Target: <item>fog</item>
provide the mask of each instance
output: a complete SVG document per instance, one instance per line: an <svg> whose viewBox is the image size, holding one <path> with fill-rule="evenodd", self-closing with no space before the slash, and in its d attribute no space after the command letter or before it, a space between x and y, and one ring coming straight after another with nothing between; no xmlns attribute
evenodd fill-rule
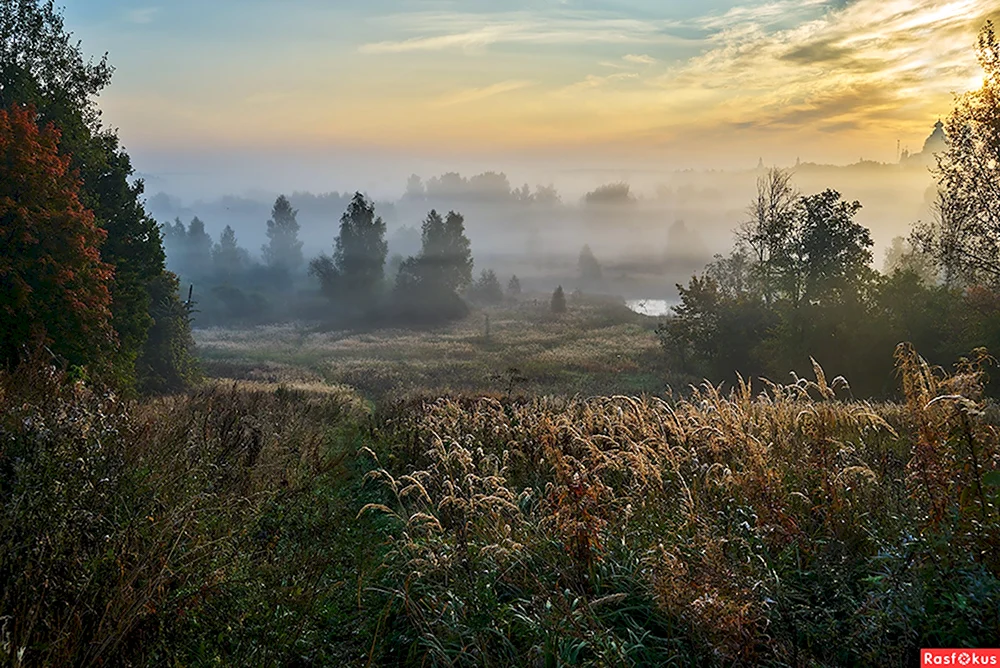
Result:
<svg viewBox="0 0 1000 668"><path fill-rule="evenodd" d="M393 256L409 257L420 250L420 224L430 210L462 212L475 263L475 273L492 268L503 281L516 274L527 292L543 293L556 286L636 300L677 298L675 285L701 270L714 254L727 252L733 247L733 230L744 218L758 178L766 167L762 163L755 168L730 170L671 170L605 168L547 170L524 168L461 173L447 170L401 177L394 187L385 182L370 190L341 173L330 191L293 189L284 190L297 214L305 261L332 250L340 218L356 190L364 191L375 201L377 213L386 221L389 256L387 279L392 281ZM912 224L927 217L934 183L928 159L918 156L895 164L866 161L844 166L801 163L791 167L794 185L804 195L830 188L864 205L857 219L873 232L875 268L881 268L884 251L895 236L907 235ZM233 227L239 244L258 262L271 208L280 190L257 189L235 194L198 194L199 188L185 187L185 179L197 181L196 175L147 176L147 208L160 224L199 218L215 242L226 225ZM578 269L579 252L587 244L603 267L600 280L583 280ZM184 278L190 273L172 256L167 261ZM181 195L157 189L157 185L173 185ZM395 175L407 172L398 166L391 167ZM302 180L315 187L315 178Z"/></svg>

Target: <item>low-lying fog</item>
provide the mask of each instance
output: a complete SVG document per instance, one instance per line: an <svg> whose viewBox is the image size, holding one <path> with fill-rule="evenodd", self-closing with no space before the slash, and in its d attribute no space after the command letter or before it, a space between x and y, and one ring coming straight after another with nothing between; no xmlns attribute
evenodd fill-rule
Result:
<svg viewBox="0 0 1000 668"><path fill-rule="evenodd" d="M424 175L399 184L395 196L374 195L377 211L386 222L390 256L415 254L420 248L420 224L430 209L463 213L475 263L475 273L492 268L504 282L516 273L526 291L548 291L560 283L569 291L577 288L646 302L651 315L660 315L676 298L675 283L684 282L716 254L732 249L734 228L743 220L762 168L737 171L680 171L632 175L627 184L612 173L589 172L557 175L553 183L524 185L502 173ZM862 162L845 167L804 163L794 167L794 185L805 195L831 188L864 205L857 220L871 229L876 242L875 267L881 269L884 250L895 236L908 234L911 224L928 216L933 179L925 160L901 164ZM147 207L160 224L179 219L186 224L197 215L215 242L226 225L233 227L239 244L258 260L276 191L188 200L156 189L156 180L149 181ZM287 194L297 213L306 260L332 250L340 219L356 187L347 181L328 193L291 192ZM580 249L588 244L603 267L600 284L583 285L578 268Z"/></svg>

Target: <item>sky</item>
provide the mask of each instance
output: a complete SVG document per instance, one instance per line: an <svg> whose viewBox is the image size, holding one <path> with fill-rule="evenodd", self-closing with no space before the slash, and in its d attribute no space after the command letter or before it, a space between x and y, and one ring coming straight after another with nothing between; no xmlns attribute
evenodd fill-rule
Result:
<svg viewBox="0 0 1000 668"><path fill-rule="evenodd" d="M937 118L948 114L955 93L978 87L982 80L974 52L975 35L988 17L1000 18L996 0L381 0L346 2L339 0L173 0L167 1L80 0L65 7L66 26L92 55L107 52L117 74L99 100L107 124L117 127L140 172L193 176L228 171L245 187L322 172L324 179L358 178L385 187L378 174L392 176L451 164L513 170L520 164L586 168L608 165L703 169L793 163L795 159L842 164L860 159L895 161L897 140L917 151Z"/></svg>

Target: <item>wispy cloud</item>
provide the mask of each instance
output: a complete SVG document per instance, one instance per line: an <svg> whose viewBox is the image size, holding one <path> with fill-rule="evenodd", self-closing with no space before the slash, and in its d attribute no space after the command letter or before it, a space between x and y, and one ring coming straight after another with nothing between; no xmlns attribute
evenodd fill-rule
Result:
<svg viewBox="0 0 1000 668"><path fill-rule="evenodd" d="M869 126L890 120L926 123L926 104L965 86L977 67L972 47L975 32L990 13L998 13L993 0L857 0L840 9L829 10L817 18L785 29L765 30L759 20L772 20L778 13L778 3L756 8L756 12L741 7L728 13L732 23L713 38L717 46L679 66L658 81L660 86L692 88L710 92L718 102L710 114L734 123L749 123L758 127L814 126L819 129Z"/></svg>
<svg viewBox="0 0 1000 668"><path fill-rule="evenodd" d="M620 72L604 76L594 75L588 75L582 80L562 88L553 93L558 96L572 96L572 94L582 91L600 89L617 82L622 82L639 79L639 74L635 72Z"/></svg>
<svg viewBox="0 0 1000 668"><path fill-rule="evenodd" d="M550 15L526 12L512 12L481 14L419 12L388 17L381 22L389 33L402 33L394 38L360 45L359 52L367 54L387 54L454 49L468 50L502 44L569 45L606 44L639 45L645 44L674 45L689 45L697 43L697 39L676 34L676 29L683 25L675 21L648 21L583 12L563 12Z"/></svg>
<svg viewBox="0 0 1000 668"><path fill-rule="evenodd" d="M629 63L641 65L653 65L658 61L650 56L641 54L628 54L623 57L623 60Z"/></svg>
<svg viewBox="0 0 1000 668"><path fill-rule="evenodd" d="M130 23L142 25L152 23L156 16L160 11L160 7L145 7L128 10L125 14L125 20Z"/></svg>
<svg viewBox="0 0 1000 668"><path fill-rule="evenodd" d="M443 107L470 103L536 85L532 81L518 80L510 80L483 87L466 89L445 96L436 100L435 105Z"/></svg>

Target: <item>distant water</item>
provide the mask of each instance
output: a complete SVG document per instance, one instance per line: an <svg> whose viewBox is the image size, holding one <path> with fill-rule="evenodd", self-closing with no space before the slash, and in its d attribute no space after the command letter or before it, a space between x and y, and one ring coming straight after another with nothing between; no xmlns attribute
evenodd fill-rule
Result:
<svg viewBox="0 0 1000 668"><path fill-rule="evenodd" d="M658 317L667 315L671 313L671 308L677 303L659 299L638 299L626 301L627 307L634 312L649 316Z"/></svg>

